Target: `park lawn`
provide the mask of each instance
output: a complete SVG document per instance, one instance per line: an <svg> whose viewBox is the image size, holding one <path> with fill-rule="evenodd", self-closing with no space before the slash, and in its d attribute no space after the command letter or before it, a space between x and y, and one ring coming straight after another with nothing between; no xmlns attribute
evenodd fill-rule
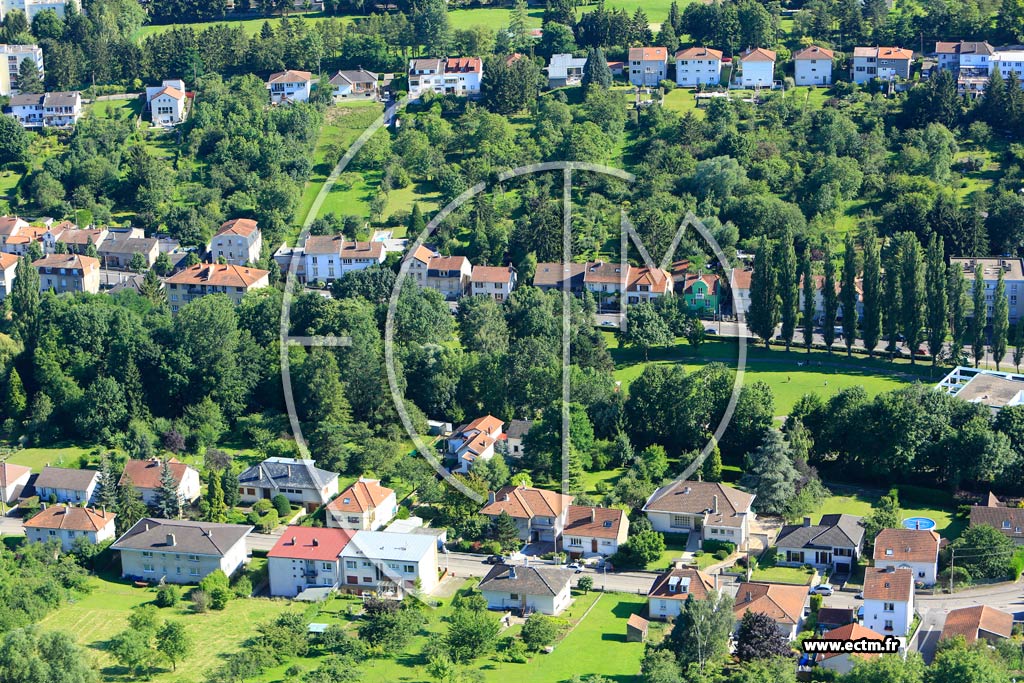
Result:
<svg viewBox="0 0 1024 683"><path fill-rule="evenodd" d="M771 567L761 568L759 567L751 573L752 581L756 581L800 585L809 585L813 572L809 572L799 567Z"/></svg>
<svg viewBox="0 0 1024 683"><path fill-rule="evenodd" d="M693 112L699 117L704 117L704 112L703 108L698 108L694 90L689 88L676 88L666 94L663 101L663 105L665 109L683 114L689 112Z"/></svg>
<svg viewBox="0 0 1024 683"><path fill-rule="evenodd" d="M78 468L83 457L93 461L98 460L100 452L100 447L86 447L70 445L62 445L51 447L38 447L22 449L15 451L6 459L8 463L31 467L34 472L39 472L46 466L73 468Z"/></svg>
<svg viewBox="0 0 1024 683"><path fill-rule="evenodd" d="M905 500L900 500L901 518L917 516L928 517L936 522L936 531L942 536L951 540L957 538L967 526L967 520L957 516L956 511L939 505L927 506ZM872 505L877 502L882 492L869 493L865 492L851 495L834 495L825 499L817 512L811 515L812 519L818 519L823 514L847 514L861 516L867 516L872 510Z"/></svg>

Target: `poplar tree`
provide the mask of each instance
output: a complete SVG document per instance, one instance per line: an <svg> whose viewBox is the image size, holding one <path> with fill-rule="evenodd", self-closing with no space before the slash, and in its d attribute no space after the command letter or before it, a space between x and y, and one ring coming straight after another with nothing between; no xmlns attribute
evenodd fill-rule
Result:
<svg viewBox="0 0 1024 683"><path fill-rule="evenodd" d="M778 244L777 273L777 285L780 304L781 328L781 333L785 342L786 350L789 351L794 337L795 329L799 313L799 299L797 261L791 232L787 226Z"/></svg>
<svg viewBox="0 0 1024 683"><path fill-rule="evenodd" d="M1020 373L1020 365L1024 357L1024 316L1019 316L1015 328L1014 350L1013 355L1013 361L1015 366L1016 372Z"/></svg>
<svg viewBox="0 0 1024 683"><path fill-rule="evenodd" d="M891 361L898 349L897 340L900 327L900 317L901 313L900 304L899 250L897 244L893 243L886 250L884 256L883 301L882 307L883 323L883 331L888 342L886 348Z"/></svg>
<svg viewBox="0 0 1024 683"><path fill-rule="evenodd" d="M754 334L763 339L767 349L780 317L779 304L776 289L776 280L773 264L773 255L766 238L762 236L758 249L755 255L750 291L750 306L747 316L748 327Z"/></svg>
<svg viewBox="0 0 1024 683"><path fill-rule="evenodd" d="M37 341L36 329L38 322L38 314L41 300L40 289L40 277L29 256L22 256L18 261L15 272L15 278L10 291L9 300L12 313L12 330L15 336L23 342L27 350L35 348Z"/></svg>
<svg viewBox="0 0 1024 683"><path fill-rule="evenodd" d="M826 237L823 242L824 276L822 296L823 300L823 337L828 353L832 354L832 345L835 339L835 326L839 304L837 292L836 272L830 240Z"/></svg>
<svg viewBox="0 0 1024 683"><path fill-rule="evenodd" d="M806 350L809 354L813 341L816 289L814 279L812 275L810 249L808 244L803 250L799 269L803 287L803 339Z"/></svg>
<svg viewBox="0 0 1024 683"><path fill-rule="evenodd" d="M942 238L933 233L929 241L925 276L926 284L926 297L928 326L928 340L929 350L933 358L933 366L938 364L946 336L948 320L948 303L946 287L946 268L943 257L944 247Z"/></svg>
<svg viewBox="0 0 1024 683"><path fill-rule="evenodd" d="M1009 309L1002 266L1000 267L993 301L992 336L990 345L997 372L1002 360L1005 356L1009 329Z"/></svg>
<svg viewBox="0 0 1024 683"><path fill-rule="evenodd" d="M876 234L873 228L869 228L865 233L863 239L863 252L864 264L862 284L863 294L863 309L862 336L864 344L870 355L872 356L880 338L881 318L881 277L879 249Z"/></svg>
<svg viewBox="0 0 1024 683"><path fill-rule="evenodd" d="M984 267L976 260L975 271L975 276L972 289L972 315L970 323L970 331L972 350L972 355L974 359L974 365L976 369L984 355L984 334L987 323L987 309L985 296Z"/></svg>
<svg viewBox="0 0 1024 683"><path fill-rule="evenodd" d="M902 307L901 323L911 357L911 363L915 364L915 353L923 335L925 302L923 263L920 243L914 233L904 232L897 237L900 243L900 287Z"/></svg>
<svg viewBox="0 0 1024 683"><path fill-rule="evenodd" d="M858 293L856 285L857 263L854 238L852 232L848 232L845 239L841 288L840 297L843 313L843 325L844 339L848 356L852 356L852 348L856 340L858 315L857 311Z"/></svg>
<svg viewBox="0 0 1024 683"><path fill-rule="evenodd" d="M956 365L963 365L965 337L968 329L967 320L968 303L966 289L966 285L962 265L952 262L947 268L947 295L949 311L949 326L952 341L950 351L951 360Z"/></svg>

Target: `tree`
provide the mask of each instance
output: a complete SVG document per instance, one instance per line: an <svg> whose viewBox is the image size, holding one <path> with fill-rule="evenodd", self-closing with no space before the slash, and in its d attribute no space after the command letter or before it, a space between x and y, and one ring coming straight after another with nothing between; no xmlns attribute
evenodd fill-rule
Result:
<svg viewBox="0 0 1024 683"><path fill-rule="evenodd" d="M902 310L901 305L900 282L900 267L899 250L895 244L890 244L884 254L883 306L882 310L884 335L887 342L886 349L892 360L898 349L898 340Z"/></svg>
<svg viewBox="0 0 1024 683"><path fill-rule="evenodd" d="M1009 575L1010 560L1016 550L1012 540L994 527L982 524L969 527L951 546L955 565L965 568L973 578L1003 579Z"/></svg>
<svg viewBox="0 0 1024 683"><path fill-rule="evenodd" d="M835 267L830 241L826 235L823 242L824 278L822 286L823 310L822 318L823 338L827 350L831 355L835 334L835 326L838 310L838 300Z"/></svg>
<svg viewBox="0 0 1024 683"><path fill-rule="evenodd" d="M599 47L589 49L581 80L582 87L587 88L591 85L595 85L605 89L610 88L613 80L611 71L607 63L603 49Z"/></svg>
<svg viewBox="0 0 1024 683"><path fill-rule="evenodd" d="M28 134L19 122L11 116L0 118L0 164L6 164L24 161L28 153Z"/></svg>
<svg viewBox="0 0 1024 683"><path fill-rule="evenodd" d="M159 517L167 519L174 519L179 517L181 513L181 500L178 493L178 484L171 469L169 460L167 458L162 462L159 487L156 492L154 507Z"/></svg>
<svg viewBox="0 0 1024 683"><path fill-rule="evenodd" d="M240 502L238 475L229 468L221 472L221 487L224 493L224 502L229 508L234 509Z"/></svg>
<svg viewBox="0 0 1024 683"><path fill-rule="evenodd" d="M533 651L538 651L551 644L557 636L559 630L555 621L551 618L539 613L534 613L528 617L521 630L521 638L528 648Z"/></svg>
<svg viewBox="0 0 1024 683"><path fill-rule="evenodd" d="M788 447L781 432L774 429L769 429L765 432L763 444L749 457L747 481L756 492L755 505L759 512L769 514L783 514L796 494L799 475L792 463Z"/></svg>
<svg viewBox="0 0 1024 683"><path fill-rule="evenodd" d="M764 341L767 349L780 319L779 300L776 288L776 277L774 265L774 255L766 237L762 236L754 261L750 290L750 303L747 319L749 329Z"/></svg>
<svg viewBox="0 0 1024 683"><path fill-rule="evenodd" d="M840 297L843 313L843 319L844 341L847 348L848 357L852 355L852 348L856 340L858 319L857 306L860 296L856 285L857 263L854 238L852 232L848 232L845 240L842 271L842 281Z"/></svg>
<svg viewBox="0 0 1024 683"><path fill-rule="evenodd" d="M96 490L96 505L101 509L116 512L118 508L118 474L115 463L110 454L105 454L101 462L98 477L98 482Z"/></svg>
<svg viewBox="0 0 1024 683"><path fill-rule="evenodd" d="M923 331L925 305L924 276L920 243L913 233L905 232L897 235L901 260L900 277L900 288L902 304L901 322L905 339L911 355L911 363L913 364Z"/></svg>
<svg viewBox="0 0 1024 683"><path fill-rule="evenodd" d="M650 303L645 302L629 306L627 313L627 325L624 337L626 345L643 350L645 362L649 357L649 350L654 347L669 345L672 341L672 335L666 323Z"/></svg>
<svg viewBox="0 0 1024 683"><path fill-rule="evenodd" d="M38 64L31 58L24 58L18 68L17 89L22 93L34 94L41 93L45 91Z"/></svg>
<svg viewBox="0 0 1024 683"><path fill-rule="evenodd" d="M592 576L581 576L577 582L577 587L579 590L583 590L586 595L589 591L593 589L594 582Z"/></svg>
<svg viewBox="0 0 1024 683"><path fill-rule="evenodd" d="M791 232L787 226L780 239L778 250L777 276L780 305L781 322L782 326L781 331L786 347L786 351L790 350L799 313L798 265Z"/></svg>
<svg viewBox="0 0 1024 683"><path fill-rule="evenodd" d="M992 332L990 347L997 372L1005 355L1009 330L1009 308L1004 279L1003 269L999 268L993 301Z"/></svg>
<svg viewBox="0 0 1024 683"><path fill-rule="evenodd" d="M940 357L946 335L948 320L948 308L946 267L943 257L943 242L942 238L933 233L930 239L927 251L925 282L928 328L928 339L929 351L933 357L933 365L937 365Z"/></svg>
<svg viewBox="0 0 1024 683"><path fill-rule="evenodd" d="M967 647L961 639L938 648L934 661L925 674L926 683L1005 683L1012 680L1003 662L987 647Z"/></svg>
<svg viewBox="0 0 1024 683"><path fill-rule="evenodd" d="M435 57L442 57L446 55L450 39L450 25L447 10L447 3L443 0L426 0L416 5L412 18L414 37L417 44L423 46L423 54Z"/></svg>
<svg viewBox="0 0 1024 683"><path fill-rule="evenodd" d="M514 520L506 511L502 511L493 522L493 531L495 540L499 543L503 551L508 551L516 549L521 545L518 528Z"/></svg>
<svg viewBox="0 0 1024 683"><path fill-rule="evenodd" d="M139 493L135 488L130 478L126 476L124 480L118 485L117 516L116 521L117 531L119 535L124 533L147 514L148 510Z"/></svg>
<svg viewBox="0 0 1024 683"><path fill-rule="evenodd" d="M728 640L734 624L733 607L733 598L715 591L710 591L704 600L695 600L691 595L684 602L679 615L670 633L664 642L665 649L674 653L678 662L685 672L692 664L701 673L709 671L728 655Z"/></svg>
<svg viewBox="0 0 1024 683"><path fill-rule="evenodd" d="M1024 361L1024 316L1019 316L1015 327L1013 359L1016 370L1019 374L1021 361Z"/></svg>
<svg viewBox="0 0 1024 683"><path fill-rule="evenodd" d="M77 645L71 635L56 631L44 631L40 629L18 628L6 632L0 641L0 680L4 683L95 683L99 678L85 650Z"/></svg>
<svg viewBox="0 0 1024 683"><path fill-rule="evenodd" d="M207 474L207 482L206 503L207 507L206 518L209 522L221 523L227 521L227 508L224 498L224 492L221 478L219 473L211 469Z"/></svg>
<svg viewBox="0 0 1024 683"><path fill-rule="evenodd" d="M643 568L648 564L658 559L665 549L664 535L652 530L643 530L631 535L627 541L619 547L618 552L613 556L615 566Z"/></svg>
<svg viewBox="0 0 1024 683"><path fill-rule="evenodd" d="M862 339L866 348L872 356L879 340L881 328L881 279L879 251L877 237L873 228L869 228L863 235L863 253L864 265L862 283L863 299Z"/></svg>
<svg viewBox="0 0 1024 683"><path fill-rule="evenodd" d="M872 510L864 519L866 546L873 546L874 539L882 529L891 528L899 528L901 519L898 495L898 489L892 489L887 494L882 496L872 508Z"/></svg>
<svg viewBox="0 0 1024 683"><path fill-rule="evenodd" d="M489 654L493 649L501 630L501 625L497 617L485 610L458 610L451 616L444 642L453 661L460 664L469 662L478 657Z"/></svg>
<svg viewBox="0 0 1024 683"><path fill-rule="evenodd" d="M155 654L152 646L153 632L147 629L142 630L130 628L115 636L111 641L109 650L115 659L132 673L133 677L140 675L148 675L154 664Z"/></svg>
<svg viewBox="0 0 1024 683"><path fill-rule="evenodd" d="M34 348L38 340L37 331L39 309L41 300L40 291L40 278L38 272L28 256L21 256L16 267L15 278L10 290L9 301L12 318L12 330L14 334L25 346L27 351Z"/></svg>
<svg viewBox="0 0 1024 683"><path fill-rule="evenodd" d="M748 610L741 617L736 639L736 656L743 661L748 661L786 655L789 651L789 645L787 639L781 634L775 621L771 616L760 612L752 612Z"/></svg>
<svg viewBox="0 0 1024 683"><path fill-rule="evenodd" d="M947 298L949 310L949 326L951 339L950 350L951 362L956 365L963 365L964 346L968 327L967 318L968 304L966 290L966 282L962 267L955 263L947 265Z"/></svg>
<svg viewBox="0 0 1024 683"><path fill-rule="evenodd" d="M919 653L911 652L906 658L885 656L866 659L857 659L852 670L843 677L844 683L922 683L925 671L925 665Z"/></svg>
<svg viewBox="0 0 1024 683"><path fill-rule="evenodd" d="M812 275L811 264L810 247L805 245L800 260L799 277L803 285L802 295L803 309L802 317L803 333L803 342L808 353L810 352L813 341L814 321L816 310L816 294L817 290L816 283Z"/></svg>
<svg viewBox="0 0 1024 683"><path fill-rule="evenodd" d="M977 368L985 353L985 329L988 323L988 314L986 302L986 287L984 279L984 268L977 264L975 268L975 276L972 289L972 316L970 322L970 334L974 366Z"/></svg>
<svg viewBox="0 0 1024 683"><path fill-rule="evenodd" d="M27 406L27 399L21 378L16 368L12 365L8 373L7 382L4 391L4 395L3 414L16 420L22 416Z"/></svg>
<svg viewBox="0 0 1024 683"><path fill-rule="evenodd" d="M176 663L184 660L192 653L194 646L193 641L186 631L184 624L179 621L169 621L157 632L156 643L157 651L164 655L171 663L172 670L176 671Z"/></svg>

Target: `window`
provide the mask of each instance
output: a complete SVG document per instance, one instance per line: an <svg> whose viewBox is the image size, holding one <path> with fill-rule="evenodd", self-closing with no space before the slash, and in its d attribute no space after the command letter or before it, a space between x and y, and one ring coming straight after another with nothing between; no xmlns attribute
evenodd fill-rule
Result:
<svg viewBox="0 0 1024 683"><path fill-rule="evenodd" d="M151 563L144 563L143 566L143 571L146 573L153 573L154 571L154 565Z"/></svg>
<svg viewBox="0 0 1024 683"><path fill-rule="evenodd" d="M414 565L403 565L403 570L404 572L409 574L417 572L416 571L416 566Z"/></svg>
<svg viewBox="0 0 1024 683"><path fill-rule="evenodd" d="M143 551L142 553L142 557L145 558L152 558L154 554L150 551Z"/></svg>
<svg viewBox="0 0 1024 683"><path fill-rule="evenodd" d="M329 562L322 562L321 566L321 570L326 573L333 573L333 564Z"/></svg>
<svg viewBox="0 0 1024 683"><path fill-rule="evenodd" d="M190 576L199 576L199 569L196 567L190 567L189 572Z"/></svg>
<svg viewBox="0 0 1024 683"><path fill-rule="evenodd" d="M366 576L362 578L364 584L365 583L371 583L372 581L372 577Z"/></svg>
<svg viewBox="0 0 1024 683"><path fill-rule="evenodd" d="M347 569L356 569L357 565L357 562L353 560L347 560L345 564Z"/></svg>
<svg viewBox="0 0 1024 683"><path fill-rule="evenodd" d="M894 603L890 602L884 602L883 605L883 610L887 612L893 612L894 610Z"/></svg>
<svg viewBox="0 0 1024 683"><path fill-rule="evenodd" d="M671 521L671 526L675 528L690 528L690 517L683 515L673 515Z"/></svg>
<svg viewBox="0 0 1024 683"><path fill-rule="evenodd" d="M510 599L513 600L518 600L519 598L519 594L515 593L510 593Z"/></svg>
<svg viewBox="0 0 1024 683"><path fill-rule="evenodd" d="M883 630L890 631L894 630L893 629L893 621L891 620L885 620L884 622L884 626Z"/></svg>
<svg viewBox="0 0 1024 683"><path fill-rule="evenodd" d="M49 531L48 529L48 534L51 536L56 536L56 531L52 529L50 529Z"/></svg>
<svg viewBox="0 0 1024 683"><path fill-rule="evenodd" d="M192 555L188 555L187 558L189 562L198 562L199 560L198 556L193 554Z"/></svg>

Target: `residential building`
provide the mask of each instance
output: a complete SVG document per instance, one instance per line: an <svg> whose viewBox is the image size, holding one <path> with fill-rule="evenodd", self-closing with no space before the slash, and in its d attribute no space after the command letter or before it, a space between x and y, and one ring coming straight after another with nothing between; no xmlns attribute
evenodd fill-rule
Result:
<svg viewBox="0 0 1024 683"><path fill-rule="evenodd" d="M587 59L586 57L575 57L569 53L560 53L552 55L546 70L548 75L548 88L556 88L568 86L577 86L581 83Z"/></svg>
<svg viewBox="0 0 1024 683"><path fill-rule="evenodd" d="M934 530L894 529L881 530L875 539L873 556L874 566L880 568L905 568L911 570L915 583L931 586L936 583L939 550L941 546L941 538Z"/></svg>
<svg viewBox="0 0 1024 683"><path fill-rule="evenodd" d="M975 258L955 257L950 259L950 265L962 267L965 279L972 283L975 278L977 268L982 268L982 276L985 286L985 296L987 315L992 318L994 296L999 274L1002 270L1006 295L1009 306L1009 318L1012 325L1024 312L1024 259L1011 257L995 257Z"/></svg>
<svg viewBox="0 0 1024 683"><path fill-rule="evenodd" d="M143 518L115 541L111 548L120 552L123 579L180 584L198 583L206 576L218 569L230 577L243 567L248 554L245 540L254 527L245 525L148 518Z"/></svg>
<svg viewBox="0 0 1024 683"><path fill-rule="evenodd" d="M329 80L333 90L333 96L337 99L377 99L379 95L378 84L379 76L375 73L361 68L356 70L340 70Z"/></svg>
<svg viewBox="0 0 1024 683"><path fill-rule="evenodd" d="M444 94L445 70L445 60L441 59L431 58L429 59L416 59L410 60L408 72L409 99L416 99L426 92Z"/></svg>
<svg viewBox="0 0 1024 683"><path fill-rule="evenodd" d="M495 520L502 512L506 513L516 522L520 539L527 543L542 542L555 544L556 548L568 521L568 512L574 497L549 490L523 486L508 485L495 492L488 492L488 502L481 510L481 514Z"/></svg>
<svg viewBox="0 0 1024 683"><path fill-rule="evenodd" d="M271 457L247 469L238 476L240 500L244 503L254 503L259 500L270 500L279 495L284 495L289 501L302 507L307 513L311 513L329 501L338 491L338 474L318 468L311 459L298 459L279 457Z"/></svg>
<svg viewBox="0 0 1024 683"><path fill-rule="evenodd" d="M150 506L156 503L158 492L161 487L161 479L164 463L159 457L146 460L131 460L127 461L119 481L119 486L130 485L142 496L143 502ZM167 461L178 495L181 505L191 504L200 497L200 478L197 470L172 458Z"/></svg>
<svg viewBox="0 0 1024 683"><path fill-rule="evenodd" d="M0 44L0 59L6 60L6 68L0 66L0 96L9 96L18 92L18 77L21 64L25 59L31 59L37 67L40 79L44 79L44 66L42 49L37 45L18 45Z"/></svg>
<svg viewBox="0 0 1024 683"><path fill-rule="evenodd" d="M237 218L224 222L209 244L210 259L213 263L224 259L229 265L243 266L257 263L261 256L263 243L262 234L255 220L244 218Z"/></svg>
<svg viewBox="0 0 1024 683"><path fill-rule="evenodd" d="M447 458L455 462L452 468L454 472L467 473L475 460L490 460L494 454L494 445L503 435L502 430L505 423L494 416L486 415L458 428L446 439L445 448Z"/></svg>
<svg viewBox="0 0 1024 683"><path fill-rule="evenodd" d="M749 48L733 60L735 64L738 58L740 68L733 78L735 85L746 88L753 88L774 87L775 81L774 75L776 58L776 52L763 48Z"/></svg>
<svg viewBox="0 0 1024 683"><path fill-rule="evenodd" d="M794 65L794 81L797 86L823 86L832 84L833 51L816 45L810 45L800 50L793 55Z"/></svg>
<svg viewBox="0 0 1024 683"><path fill-rule="evenodd" d="M990 73L998 70L1005 81L1008 80L1012 74L1016 76L1019 82L1024 83L1024 50L1020 49L1012 50L1000 50L994 53L990 59Z"/></svg>
<svg viewBox="0 0 1024 683"><path fill-rule="evenodd" d="M116 514L102 510L97 510L89 508L60 505L52 505L45 508L24 523L25 534L29 542L44 543L59 538L62 551L68 552L73 549L77 540L81 538L91 545L114 539Z"/></svg>
<svg viewBox="0 0 1024 683"><path fill-rule="evenodd" d="M0 301L3 301L10 292L15 278L19 257L13 254L0 252Z"/></svg>
<svg viewBox="0 0 1024 683"><path fill-rule="evenodd" d="M146 108L150 113L153 124L162 127L172 127L184 121L187 116L187 93L184 83L181 79L169 79L163 81L160 86L146 86Z"/></svg>
<svg viewBox="0 0 1024 683"><path fill-rule="evenodd" d="M581 293L584 289L584 279L588 264L584 263L571 263L567 264L542 262L537 264L532 284L543 291L562 290L566 279L570 291L575 294Z"/></svg>
<svg viewBox="0 0 1024 683"><path fill-rule="evenodd" d="M62 230L59 226L49 228L47 233L53 236L52 242L44 233L44 253L55 253L56 242L61 242L65 244L69 253L86 254L90 245L97 249L97 254L99 248L110 234L106 228L79 229L74 227L66 227Z"/></svg>
<svg viewBox="0 0 1024 683"><path fill-rule="evenodd" d="M16 216L0 216L0 251L12 253L7 247L7 243L10 238L17 235L24 229L31 227L28 222Z"/></svg>
<svg viewBox="0 0 1024 683"><path fill-rule="evenodd" d="M75 125L83 113L81 96L77 91L37 94L21 94L11 96L5 112L14 117L25 129L55 128L68 129Z"/></svg>
<svg viewBox="0 0 1024 683"><path fill-rule="evenodd" d="M285 102L303 102L308 101L312 90L313 77L310 72L298 70L287 70L271 74L267 82L267 87L270 92L271 104L281 104Z"/></svg>
<svg viewBox="0 0 1024 683"><path fill-rule="evenodd" d="M985 505L975 505L970 508L970 526L986 525L995 528L1019 545L1024 544L1024 508L1010 507L1003 503L990 492Z"/></svg>
<svg viewBox="0 0 1024 683"><path fill-rule="evenodd" d="M654 530L667 533L684 533L699 534L702 540L716 540L734 543L739 550L746 549L749 537L749 525L754 516L751 507L755 496L718 482L677 481L658 489L649 497L642 509L652 524Z"/></svg>
<svg viewBox="0 0 1024 683"><path fill-rule="evenodd" d="M70 4L81 14L81 3L77 0L1 0L0 5L0 22L11 12L18 11L24 13L30 24L38 13L46 9L53 10L62 19L65 15L65 7Z"/></svg>
<svg viewBox="0 0 1024 683"><path fill-rule="evenodd" d="M408 263L407 277L421 287L427 287L427 274L431 260L439 255L437 252L425 246L420 245L407 257Z"/></svg>
<svg viewBox="0 0 1024 683"><path fill-rule="evenodd" d="M595 261L586 263L583 278L583 287L592 294L597 301L599 310L619 307L622 294L628 283L629 271L629 266L616 262Z"/></svg>
<svg viewBox="0 0 1024 683"><path fill-rule="evenodd" d="M533 424L533 420L521 420L513 419L505 430L506 456L514 458L521 458L525 452L523 445L523 441Z"/></svg>
<svg viewBox="0 0 1024 683"><path fill-rule="evenodd" d="M14 504L28 485L32 474L31 468L6 462L0 462L0 509L4 506Z"/></svg>
<svg viewBox="0 0 1024 683"><path fill-rule="evenodd" d="M852 62L852 80L858 84L863 84L875 79L885 81L904 80L909 79L911 62L913 57L913 51L897 47L855 47Z"/></svg>
<svg viewBox="0 0 1024 683"><path fill-rule="evenodd" d="M32 244L42 242L42 237L46 231L45 227L31 226L22 227L14 234L7 237L6 242L3 247L4 252L19 256L29 254Z"/></svg>
<svg viewBox="0 0 1024 683"><path fill-rule="evenodd" d="M98 259L74 254L53 254L34 261L33 265L39 273L40 281L40 288L42 292L52 290L58 294L79 292L98 293L100 281L99 275L100 263Z"/></svg>
<svg viewBox="0 0 1024 683"><path fill-rule="evenodd" d="M93 502L99 480L99 472L95 470L58 468L46 466L36 478L34 486L37 495L42 502L61 503L69 503L75 505L87 505Z"/></svg>
<svg viewBox="0 0 1024 683"><path fill-rule="evenodd" d="M431 593L439 583L438 544L436 537L428 534L399 533L380 531L358 531L340 553L344 562L345 590L361 592L369 589L383 594L400 596L415 590L425 593Z"/></svg>
<svg viewBox="0 0 1024 683"><path fill-rule="evenodd" d="M814 660L817 667L833 671L837 674L842 675L849 673L857 662L885 656L879 653L856 652L858 653L830 652L815 655ZM820 637L824 640L853 641L885 641L885 636L859 624L851 623L825 632Z"/></svg>
<svg viewBox="0 0 1024 683"><path fill-rule="evenodd" d="M1019 374L958 366L948 373L935 388L944 391L966 402L977 403L987 406L994 415L1004 407L1019 405L1024 401L1024 374Z"/></svg>
<svg viewBox="0 0 1024 683"><path fill-rule="evenodd" d="M606 557L615 554L628 537L629 522L628 517L623 510L616 508L609 508L569 505L565 526L563 530L563 550L574 558L601 556Z"/></svg>
<svg viewBox="0 0 1024 683"><path fill-rule="evenodd" d="M447 59L444 66L444 94L473 97L479 95L483 73L483 63L481 57L456 57Z"/></svg>
<svg viewBox="0 0 1024 683"><path fill-rule="evenodd" d="M675 52L675 68L676 84L681 87L716 86L721 82L722 51L700 46L694 46Z"/></svg>
<svg viewBox="0 0 1024 683"><path fill-rule="evenodd" d="M907 635L913 619L915 586L913 571L906 568L888 568L870 567L865 570L863 594L864 599L862 624L879 633L901 637Z"/></svg>
<svg viewBox="0 0 1024 683"><path fill-rule="evenodd" d="M309 588L337 588L343 581L344 573L341 553L356 533L350 530L318 527L288 526L267 555L267 564L271 596L293 598Z"/></svg>
<svg viewBox="0 0 1024 683"><path fill-rule="evenodd" d="M997 52L987 41L962 41L958 42L936 42L935 53L938 70L950 70L956 79L959 94L963 95L978 96L983 92L992 69L991 61Z"/></svg>
<svg viewBox="0 0 1024 683"><path fill-rule="evenodd" d="M326 522L328 527L356 530L376 531L387 525L397 515L398 505L395 491L382 485L379 479L360 477L356 482L332 500L326 507Z"/></svg>
<svg viewBox="0 0 1024 683"><path fill-rule="evenodd" d="M470 291L472 295L482 295L491 297L500 303L507 300L516 284L517 274L515 269L511 265L507 266L472 266Z"/></svg>
<svg viewBox="0 0 1024 683"><path fill-rule="evenodd" d="M826 572L849 574L857 564L863 547L865 531L861 517L845 514L829 514L823 516L818 524L812 526L810 517L805 517L801 525L785 525L781 529L775 543L778 554L785 557L776 563L785 566L798 566L809 565Z"/></svg>
<svg viewBox="0 0 1024 683"><path fill-rule="evenodd" d="M740 310L745 312L749 310L750 302L750 290L752 275L752 268L735 268L731 270L730 279L730 284L733 314Z"/></svg>
<svg viewBox="0 0 1024 683"><path fill-rule="evenodd" d="M695 274L686 274L682 280L681 285L683 299L690 311L699 314L711 315L719 312L720 293L718 277L712 273L699 273Z"/></svg>
<svg viewBox="0 0 1024 683"><path fill-rule="evenodd" d="M804 606L808 596L807 586L756 582L744 582L739 584L733 608L733 613L737 625L746 612L765 614L774 620L780 633L790 641L794 640L801 629L804 617Z"/></svg>
<svg viewBox="0 0 1024 683"><path fill-rule="evenodd" d="M454 300L464 295L469 289L471 283L473 267L469 260L464 256L437 256L430 259L427 271L426 286L440 292L446 300Z"/></svg>
<svg viewBox="0 0 1024 683"><path fill-rule="evenodd" d="M629 266L627 274L626 297L628 304L651 303L658 298L672 294L673 284L671 276L665 271L659 268L637 267Z"/></svg>
<svg viewBox="0 0 1024 683"><path fill-rule="evenodd" d="M343 235L329 235L315 236L311 235L306 239L304 251L306 280L310 283L321 282L327 283L342 277L348 272L365 269L373 265L383 263L386 257L383 246L380 242L368 242L346 241Z"/></svg>
<svg viewBox="0 0 1024 683"><path fill-rule="evenodd" d="M634 47L629 49L628 57L629 71L629 82L635 86L646 87L657 87L662 80L667 80L667 49L663 47Z"/></svg>
<svg viewBox="0 0 1024 683"><path fill-rule="evenodd" d="M818 611L818 618L817 620L819 629L829 630L857 622L856 610L852 608L835 608L821 607Z"/></svg>
<svg viewBox="0 0 1024 683"><path fill-rule="evenodd" d="M963 637L968 645L972 645L980 640L984 640L990 645L995 645L1001 640L1005 640L1011 637L1014 620L1014 615L986 605L977 605L952 610L947 614L940 638L940 642L958 636Z"/></svg>
<svg viewBox="0 0 1024 683"><path fill-rule="evenodd" d="M183 269L167 278L165 284L172 313L178 312L180 308L193 300L209 294L225 294L237 305L249 291L269 287L269 271L226 264L201 263Z"/></svg>
<svg viewBox="0 0 1024 683"><path fill-rule="evenodd" d="M533 612L554 616L559 614L567 608L572 601L570 583L573 573L562 568L548 565L541 566L525 565L509 565L500 563L494 565L480 583L478 587L486 600L489 608L506 611L515 611L524 616Z"/></svg>
<svg viewBox="0 0 1024 683"><path fill-rule="evenodd" d="M692 597L696 600L703 600L714 587L713 578L694 567L675 566L657 576L648 592L648 615L650 619L668 620L677 618L686 599Z"/></svg>
<svg viewBox="0 0 1024 683"><path fill-rule="evenodd" d="M139 229L133 229L127 232L118 232L112 231L97 249L103 268L110 269L128 270L136 254L140 254L143 258L147 269L153 265L159 255L159 247L158 240L152 237L148 238L144 236L144 232Z"/></svg>

